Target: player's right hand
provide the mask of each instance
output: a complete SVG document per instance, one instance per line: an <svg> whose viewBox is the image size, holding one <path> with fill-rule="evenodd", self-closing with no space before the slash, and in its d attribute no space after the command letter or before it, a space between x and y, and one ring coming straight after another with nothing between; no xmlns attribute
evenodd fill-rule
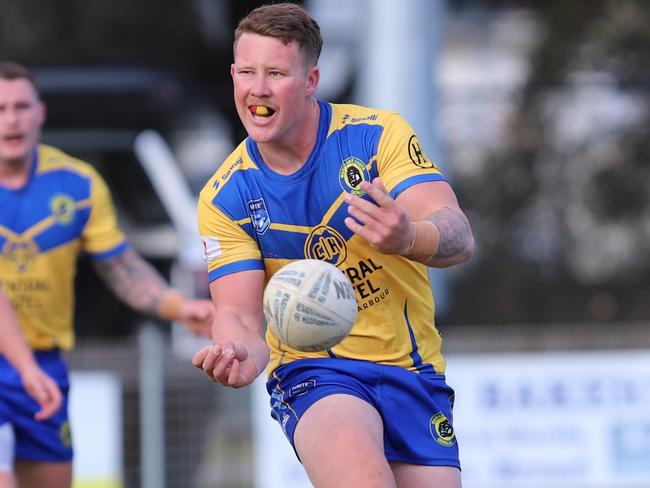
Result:
<svg viewBox="0 0 650 488"><path fill-rule="evenodd" d="M238 388L249 385L256 378L259 373L257 366L249 356L246 346L238 342L224 341L218 343L206 346L199 350L192 358L192 364L199 369L202 369L211 380L229 387Z"/></svg>

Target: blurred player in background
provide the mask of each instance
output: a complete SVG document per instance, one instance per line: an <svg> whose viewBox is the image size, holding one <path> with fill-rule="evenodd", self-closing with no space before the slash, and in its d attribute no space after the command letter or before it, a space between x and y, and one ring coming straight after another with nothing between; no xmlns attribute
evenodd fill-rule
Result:
<svg viewBox="0 0 650 488"><path fill-rule="evenodd" d="M461 485L458 449L452 423L453 390L446 386L440 336L434 325L434 304L426 267L449 267L469 260L474 248L473 234L452 190L435 165L421 151L419 141L410 125L398 114L360 106L331 104L314 98L320 75L317 63L322 44L319 26L301 6L287 3L259 7L241 21L235 33L233 77L235 106L248 135L200 192L199 225L208 264L211 292L216 309L212 343L195 354L192 362L216 382L233 388L249 385L267 367L272 413L292 444L312 483L318 487L418 487L457 488ZM265 283L278 268L293 260L306 258L327 259L346 273L355 287L359 316L349 336L332 348L317 354L291 350L268 330L264 341L262 300Z"/></svg>
<svg viewBox="0 0 650 488"><path fill-rule="evenodd" d="M63 395L62 406L49 418L34 417L40 407L17 372L12 357L3 351L0 357L0 420L12 426L15 439L15 471L20 487L68 488L71 484L73 455L67 409L68 372L60 351L73 348L74 279L79 252L83 250L90 256L99 275L110 289L124 302L137 311L169 321L181 321L196 333L207 333L215 313L210 300L191 300L171 288L157 271L129 246L118 226L109 191L101 177L91 166L56 149L39 143L41 128L45 119L45 110L32 75L27 68L12 62L0 62L0 250L0 285L10 299L22 330L40 368L56 381Z"/></svg>

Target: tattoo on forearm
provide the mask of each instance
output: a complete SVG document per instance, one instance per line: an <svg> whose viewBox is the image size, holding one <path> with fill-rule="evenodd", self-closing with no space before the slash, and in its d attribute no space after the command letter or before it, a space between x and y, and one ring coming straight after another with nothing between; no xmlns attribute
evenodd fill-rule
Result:
<svg viewBox="0 0 650 488"><path fill-rule="evenodd" d="M138 311L155 316L163 296L169 289L168 285L156 269L133 250L129 249L119 256L103 261L96 262L95 267L99 275L108 287L124 302Z"/></svg>
<svg viewBox="0 0 650 488"><path fill-rule="evenodd" d="M464 216L451 208L445 207L433 213L428 219L438 228L440 236L439 245L434 257L440 259L451 258L462 253L467 249L470 233L469 225Z"/></svg>

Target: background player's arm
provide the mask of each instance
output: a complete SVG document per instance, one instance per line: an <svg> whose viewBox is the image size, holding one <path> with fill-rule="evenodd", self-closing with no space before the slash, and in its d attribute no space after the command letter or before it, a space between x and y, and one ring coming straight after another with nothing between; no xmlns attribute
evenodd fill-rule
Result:
<svg viewBox="0 0 650 488"><path fill-rule="evenodd" d="M208 335L214 315L214 309L210 300L192 300L185 297L179 292L171 288L155 268L132 249L128 248L123 252L107 259L99 260L94 263L96 271L112 292L122 301L139 312L165 320L174 321L182 321L188 328L197 333Z"/></svg>
<svg viewBox="0 0 650 488"><path fill-rule="evenodd" d="M25 340L10 302L4 293L0 290L0 352L18 371L26 391L38 402L42 409L35 414L35 419L42 420L48 418L59 410L62 402L62 395L55 381L42 370L36 361L30 348Z"/></svg>
<svg viewBox="0 0 650 488"><path fill-rule="evenodd" d="M260 270L251 270L226 275L217 279L209 285L216 311L216 315L212 329L213 345L205 347L194 355L193 364L204 371L213 381L232 387L248 386L265 368L269 359L269 350L264 337L262 299L264 284L264 272Z"/></svg>
<svg viewBox="0 0 650 488"><path fill-rule="evenodd" d="M359 185L375 202L370 202L351 194L346 196L350 215L345 221L348 228L361 236L382 253L391 254L398 254L431 267L447 267L462 263L470 258L474 249L474 241L469 222L460 208L454 192L445 181L436 181L420 183L405 190L394 200L387 191L380 179L376 178L372 183L363 182Z"/></svg>

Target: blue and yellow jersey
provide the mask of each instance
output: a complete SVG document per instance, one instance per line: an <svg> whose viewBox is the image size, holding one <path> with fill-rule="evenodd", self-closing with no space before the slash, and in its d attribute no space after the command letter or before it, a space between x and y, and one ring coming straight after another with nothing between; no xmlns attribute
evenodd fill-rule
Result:
<svg viewBox="0 0 650 488"><path fill-rule="evenodd" d="M124 236L118 228L114 209L108 188L97 172L89 165L49 146L40 145L36 151L28 181L20 190L0 186L0 285L11 300L29 345L38 351L55 348L70 349L74 343L73 319L74 303L74 282L78 253L83 249L94 259L103 259L123 252L127 245Z"/></svg>
<svg viewBox="0 0 650 488"><path fill-rule="evenodd" d="M198 209L199 227L207 262L210 281L231 273L256 269L265 270L266 281L282 266L294 260L309 258L325 260L339 267L350 279L355 290L359 311L357 320L349 336L333 348L320 353L307 353L294 350L282 343L268 329L265 336L271 351L269 374L280 364L307 357L336 357L358 359L394 365L416 371L426 370L444 373L445 363L441 353L441 338L434 324L434 303L426 266L399 256L380 254L362 238L353 234L343 223L349 212L343 198L348 192L363 196L358 183L380 177L393 198L409 187L422 182L444 180L439 170L423 153L417 136L407 122L398 114L352 105L331 104L320 101L320 120L317 142L306 164L289 176L277 174L264 164L255 142L248 138L240 144L208 182L200 194Z"/></svg>

